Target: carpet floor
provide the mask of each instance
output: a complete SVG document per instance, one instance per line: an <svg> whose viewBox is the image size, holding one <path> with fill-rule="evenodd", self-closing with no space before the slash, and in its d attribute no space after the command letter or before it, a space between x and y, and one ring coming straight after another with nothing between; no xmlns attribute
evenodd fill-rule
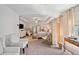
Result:
<svg viewBox="0 0 79 59"><path fill-rule="evenodd" d="M29 42L29 44L28 48L25 48L25 54L24 55L69 55L67 53L63 53L61 49L55 48L51 48L48 44L44 43L44 40L42 39L37 40L33 39ZM22 53L21 51L21 55L23 55Z"/></svg>

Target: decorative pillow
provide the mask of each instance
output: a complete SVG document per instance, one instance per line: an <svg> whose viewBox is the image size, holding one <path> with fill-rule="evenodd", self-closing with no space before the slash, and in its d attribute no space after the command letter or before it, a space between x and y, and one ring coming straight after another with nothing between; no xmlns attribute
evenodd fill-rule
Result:
<svg viewBox="0 0 79 59"><path fill-rule="evenodd" d="M11 37L11 42L16 43L20 42L19 41L19 37L18 34L13 34Z"/></svg>

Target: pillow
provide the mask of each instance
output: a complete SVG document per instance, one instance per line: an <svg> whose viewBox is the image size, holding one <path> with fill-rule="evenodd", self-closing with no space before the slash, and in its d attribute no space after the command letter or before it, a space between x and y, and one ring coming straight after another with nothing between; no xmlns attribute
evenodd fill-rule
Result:
<svg viewBox="0 0 79 59"><path fill-rule="evenodd" d="M15 34L11 36L11 42L16 43L20 42L19 41L19 37L18 34Z"/></svg>

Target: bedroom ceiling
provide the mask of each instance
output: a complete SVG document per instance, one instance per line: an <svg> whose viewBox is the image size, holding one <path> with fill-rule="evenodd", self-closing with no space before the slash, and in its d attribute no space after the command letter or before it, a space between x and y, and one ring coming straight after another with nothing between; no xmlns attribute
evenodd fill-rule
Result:
<svg viewBox="0 0 79 59"><path fill-rule="evenodd" d="M23 17L30 16L52 16L52 18L53 18L59 15L60 14L62 14L60 13L70 8L71 7L76 6L72 4L7 4L4 6L7 6L13 10L20 16L25 16Z"/></svg>
<svg viewBox="0 0 79 59"><path fill-rule="evenodd" d="M46 25L47 22L50 21L51 16L52 18L52 19L56 17L62 13L64 11L70 8L71 7L76 6L72 4L66 4L68 5L64 4L9 4L7 5L8 4L4 5L10 8L16 12L19 16L22 16L20 18L21 22L27 23L25 24L29 26L26 27L35 26L35 22L33 20L34 17L38 17L40 19L39 23L41 26Z"/></svg>

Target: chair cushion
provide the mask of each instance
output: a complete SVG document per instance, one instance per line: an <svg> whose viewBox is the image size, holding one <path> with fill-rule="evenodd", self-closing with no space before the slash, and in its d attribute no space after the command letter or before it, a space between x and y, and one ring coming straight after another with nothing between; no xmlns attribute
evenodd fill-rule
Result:
<svg viewBox="0 0 79 59"><path fill-rule="evenodd" d="M20 47L7 47L4 49L4 53L20 53Z"/></svg>

